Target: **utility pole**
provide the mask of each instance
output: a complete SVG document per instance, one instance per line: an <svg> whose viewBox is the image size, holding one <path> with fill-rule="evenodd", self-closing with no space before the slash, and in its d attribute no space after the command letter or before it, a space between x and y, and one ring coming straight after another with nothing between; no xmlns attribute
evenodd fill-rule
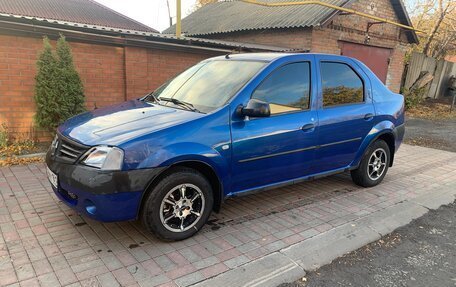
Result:
<svg viewBox="0 0 456 287"><path fill-rule="evenodd" d="M176 0L176 33L176 37L179 38L181 37L181 0Z"/></svg>

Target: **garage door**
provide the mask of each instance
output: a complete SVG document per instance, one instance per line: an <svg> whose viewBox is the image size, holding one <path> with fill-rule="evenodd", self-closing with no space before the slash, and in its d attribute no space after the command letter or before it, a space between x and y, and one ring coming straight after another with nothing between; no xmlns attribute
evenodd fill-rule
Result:
<svg viewBox="0 0 456 287"><path fill-rule="evenodd" d="M385 48L365 45L352 43L348 42L341 42L341 53L342 55L355 58L361 61L369 67L377 76L383 83L386 83L386 78L387 78L389 58L391 55L392 49Z"/></svg>

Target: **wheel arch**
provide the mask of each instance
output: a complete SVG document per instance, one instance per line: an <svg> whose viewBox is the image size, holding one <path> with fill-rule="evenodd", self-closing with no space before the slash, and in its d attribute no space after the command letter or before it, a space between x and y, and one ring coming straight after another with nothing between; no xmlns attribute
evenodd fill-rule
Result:
<svg viewBox="0 0 456 287"><path fill-rule="evenodd" d="M372 144L378 140L382 140L386 142L390 150L390 161L389 166L390 168L393 164L395 152L395 138L394 134L392 130L385 130L383 131L376 134L376 135L371 137L366 143L362 145L363 147L359 153L356 160L356 165L352 165L352 169L354 169L358 167L363 157L367 150Z"/></svg>
<svg viewBox="0 0 456 287"><path fill-rule="evenodd" d="M387 143L390 150L390 167L393 165L396 148L396 138L394 133L394 129L395 125L389 121L383 121L374 126L368 134L364 139L352 164L350 169L356 169L359 165L366 151L371 144L380 139L385 141Z"/></svg>
<svg viewBox="0 0 456 287"><path fill-rule="evenodd" d="M374 142L378 140L382 140L386 142L389 148L390 152L390 161L389 166L392 167L394 159L395 153L395 137L392 131L390 132L386 132L382 133L375 138L374 139L372 142Z"/></svg>
<svg viewBox="0 0 456 287"><path fill-rule="evenodd" d="M215 212L219 212L223 199L223 187L222 182L220 178L213 167L207 163L203 161L197 160L183 160L174 163L170 165L154 177L150 181L142 195L139 208L137 214L138 219L142 211L145 199L152 190L158 183L161 180L168 175L172 173L174 168L179 167L185 167L193 169L199 172L206 177L212 187L214 199L214 204L213 209Z"/></svg>

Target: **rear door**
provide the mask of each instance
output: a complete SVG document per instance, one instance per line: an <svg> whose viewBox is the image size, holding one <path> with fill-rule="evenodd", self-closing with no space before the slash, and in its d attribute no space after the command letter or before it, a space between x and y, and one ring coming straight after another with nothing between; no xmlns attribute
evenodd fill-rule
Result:
<svg viewBox="0 0 456 287"><path fill-rule="evenodd" d="M319 121L316 159L314 164L315 172L323 172L335 170L349 166L353 160L361 144L362 140L369 132L373 126L373 120L375 112L371 97L370 81L365 73L351 60L347 58L336 57L328 55L316 56L319 79L319 104L318 115Z"/></svg>
<svg viewBox="0 0 456 287"><path fill-rule="evenodd" d="M341 42L341 54L345 56L356 58L362 62L372 70L383 83L386 83L387 76L390 57L391 57L392 49L386 48L360 44L347 42Z"/></svg>

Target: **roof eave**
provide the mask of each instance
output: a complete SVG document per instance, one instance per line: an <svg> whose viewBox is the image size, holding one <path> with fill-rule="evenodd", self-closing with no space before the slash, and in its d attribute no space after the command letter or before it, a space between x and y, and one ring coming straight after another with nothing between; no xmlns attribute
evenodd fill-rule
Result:
<svg viewBox="0 0 456 287"><path fill-rule="evenodd" d="M399 5L392 4L394 9L398 5L402 12L403 10L403 15L405 19L406 25L413 27L413 24L404 5L402 0L397 0L397 2ZM413 42L409 40L410 43L413 44L419 44L419 39L415 31L413 30L408 30L408 35L410 35L412 38ZM409 39L409 36L407 36L408 37Z"/></svg>
<svg viewBox="0 0 456 287"><path fill-rule="evenodd" d="M36 23L25 23L23 22L14 21L9 17L0 16L0 30L10 31L10 33L23 33L26 35L33 34L41 36L46 35L56 37L63 32L68 39L78 40L124 46L129 46L152 47L164 49L171 49L192 51L202 51L222 53L237 51L257 51L280 52L287 51L287 48L276 47L261 45L240 43L207 39L187 38L178 38L155 33L147 33L143 32L139 34L130 33L126 33L119 31L113 31L88 29L80 26L73 26L51 23L55 25L36 25Z"/></svg>
<svg viewBox="0 0 456 287"><path fill-rule="evenodd" d="M47 23L52 23L56 24L69 26L96 30L100 31L104 31L121 32L130 34L135 35L143 35L153 33L160 34L157 30L150 28L152 30L150 31L130 30L116 27L112 27L96 25L91 24L74 22L58 20L54 19L49 19L31 16L18 15L6 13L1 13L0 11L0 16L16 18L17 19L21 19L34 20Z"/></svg>
<svg viewBox="0 0 456 287"><path fill-rule="evenodd" d="M267 27L251 28L239 29L235 29L223 31L206 32L202 33L183 33L187 36L192 37L202 36L219 35L224 34L241 32L256 31L268 30L289 29L297 29L301 28L303 29L315 27L312 25L295 25L293 26L285 26ZM174 35L174 33L163 33L160 35Z"/></svg>

